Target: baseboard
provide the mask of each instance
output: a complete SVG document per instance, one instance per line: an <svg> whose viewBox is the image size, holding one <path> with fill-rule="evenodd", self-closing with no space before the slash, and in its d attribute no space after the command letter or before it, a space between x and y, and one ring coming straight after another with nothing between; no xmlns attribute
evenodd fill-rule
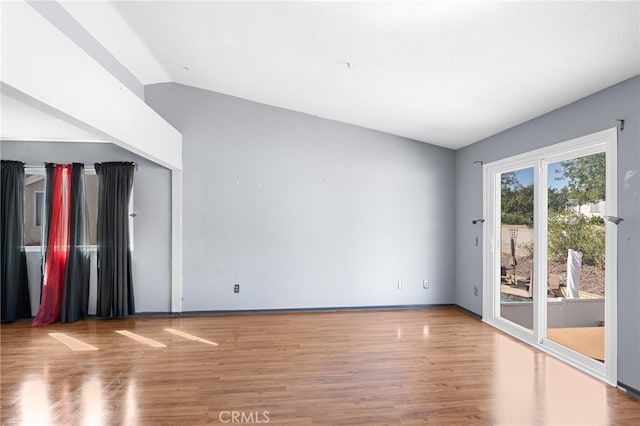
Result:
<svg viewBox="0 0 640 426"><path fill-rule="evenodd" d="M124 319L130 317L146 317L181 316L212 315L253 314L284 313L326 312L351 311L382 310L392 310L415 309L445 307L455 307L477 318L482 319L476 314L458 305L452 304L407 304L405 305L382 305L360 306L327 307L305 308L287 308L265 309L218 310L206 310L174 312L163 311L151 312L137 312L126 317L118 317L112 319ZM102 319L95 314L89 314L86 319ZM13 322L19 322L32 321L33 318L24 318ZM11 322L1 322L7 324Z"/></svg>
<svg viewBox="0 0 640 426"><path fill-rule="evenodd" d="M129 316L138 317L146 317L165 316L172 316L177 314L175 313L174 313L166 311L157 311L152 312L137 312Z"/></svg>
<svg viewBox="0 0 640 426"><path fill-rule="evenodd" d="M264 309L219 310L197 311L184 311L180 313L172 313L168 315L184 316L189 315L217 315L240 314L257 314L280 313L294 313L317 312L357 311L366 310L391 310L414 309L423 308L446 307L455 306L451 304L411 304L409 305L383 305L361 306L331 307L301 308L286 308Z"/></svg>
<svg viewBox="0 0 640 426"><path fill-rule="evenodd" d="M624 389L628 395L637 400L640 400L640 390L634 388L623 383L618 381L618 386Z"/></svg>
<svg viewBox="0 0 640 426"><path fill-rule="evenodd" d="M455 307L472 316L480 320L482 320L482 316L477 314L476 313L465 308L459 305L454 305Z"/></svg>
<svg viewBox="0 0 640 426"><path fill-rule="evenodd" d="M15 323L27 322L28 320L29 322L33 321L33 317L31 318L24 318L13 320L4 320L0 321L0 324L7 325Z"/></svg>

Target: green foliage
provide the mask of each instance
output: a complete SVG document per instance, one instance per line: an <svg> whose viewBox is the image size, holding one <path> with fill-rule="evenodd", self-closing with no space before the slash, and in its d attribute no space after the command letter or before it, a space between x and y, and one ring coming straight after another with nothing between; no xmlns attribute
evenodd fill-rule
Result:
<svg viewBox="0 0 640 426"><path fill-rule="evenodd" d="M595 225L603 225L603 227L605 223L603 218L598 216L593 216L588 219L589 223Z"/></svg>
<svg viewBox="0 0 640 426"><path fill-rule="evenodd" d="M522 187L519 181L515 172L506 172L501 174L501 188L504 192L504 190L516 190Z"/></svg>
<svg viewBox="0 0 640 426"><path fill-rule="evenodd" d="M533 219L527 216L520 213L509 213L503 211L501 216L501 220L502 224L507 225L525 225L528 227L533 227Z"/></svg>
<svg viewBox="0 0 640 426"><path fill-rule="evenodd" d="M511 172L501 174L501 222L504 224L533 226L533 185L522 186L519 181L515 173Z"/></svg>
<svg viewBox="0 0 640 426"><path fill-rule="evenodd" d="M583 253L583 263L589 265L594 265L604 269L605 261L605 227L602 218L589 218L583 214L572 212L550 212L548 223L548 254L551 259L558 262L566 262L569 248Z"/></svg>
<svg viewBox="0 0 640 426"><path fill-rule="evenodd" d="M548 195L548 207L549 211L556 212L561 212L565 210L567 205L569 201L569 196L567 187L562 187L561 189L549 188Z"/></svg>
<svg viewBox="0 0 640 426"><path fill-rule="evenodd" d="M567 179L568 195L571 200L580 204L594 203L600 201L605 200L606 188L606 164L605 153L598 153L591 155L577 158L570 160L564 161L560 163L563 168L557 180Z"/></svg>
<svg viewBox="0 0 640 426"><path fill-rule="evenodd" d="M595 216L590 218L580 213L566 211L570 201L580 204L596 203L605 199L605 153L600 153L561 162L562 169L556 179L567 181L566 187L548 189L548 253L551 260L558 262L566 262L569 248L583 253L583 263L604 268L605 256L605 226L602 218ZM523 186L514 171L501 174L501 224L533 226L534 193L532 185ZM524 248L532 253L532 246Z"/></svg>

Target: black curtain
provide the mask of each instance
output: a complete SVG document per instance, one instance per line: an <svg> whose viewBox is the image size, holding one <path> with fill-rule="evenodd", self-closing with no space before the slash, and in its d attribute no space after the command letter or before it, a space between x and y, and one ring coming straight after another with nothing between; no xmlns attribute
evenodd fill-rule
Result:
<svg viewBox="0 0 640 426"><path fill-rule="evenodd" d="M41 286L40 300L42 300L42 288L44 281L44 272L49 236L49 226L51 219L53 188L53 176L55 164L53 163L45 163L45 193L44 195L45 199L42 216L42 225L41 260L41 277L40 288Z"/></svg>
<svg viewBox="0 0 640 426"><path fill-rule="evenodd" d="M129 202L131 194L135 167L133 163L110 162L94 164L98 180L97 250L97 315L104 318L111 318L122 317L135 313L130 244L129 243Z"/></svg>
<svg viewBox="0 0 640 426"><path fill-rule="evenodd" d="M75 321L86 318L88 314L89 282L90 266L90 256L88 248L88 220L86 204L84 169L84 164L73 163L72 167L70 187L71 192L70 203L70 226L69 253L66 267L64 284L61 304L60 319L62 323Z"/></svg>
<svg viewBox="0 0 640 426"><path fill-rule="evenodd" d="M26 255L24 248L24 193L25 179L24 164L20 162L2 160L0 167L1 171L0 220L1 262L0 266L1 272L1 321L13 321L21 319L31 318L31 312L27 274Z"/></svg>

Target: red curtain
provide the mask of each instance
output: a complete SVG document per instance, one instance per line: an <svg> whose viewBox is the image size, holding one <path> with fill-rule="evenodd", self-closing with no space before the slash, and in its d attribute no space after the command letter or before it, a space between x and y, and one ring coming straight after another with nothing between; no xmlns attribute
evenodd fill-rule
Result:
<svg viewBox="0 0 640 426"><path fill-rule="evenodd" d="M69 256L70 234L70 210L71 194L70 187L71 165L56 165L54 170L50 221L44 270L41 300L38 312L31 325L33 327L43 326L57 322L60 318L61 301L64 285L66 264Z"/></svg>

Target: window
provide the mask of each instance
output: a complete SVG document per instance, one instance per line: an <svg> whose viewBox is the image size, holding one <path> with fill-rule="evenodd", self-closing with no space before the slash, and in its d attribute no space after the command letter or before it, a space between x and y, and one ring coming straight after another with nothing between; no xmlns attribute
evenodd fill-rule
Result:
<svg viewBox="0 0 640 426"><path fill-rule="evenodd" d="M44 204L44 191L35 191L34 206L35 219L34 220L36 228L42 226L42 219Z"/></svg>
<svg viewBox="0 0 640 426"><path fill-rule="evenodd" d="M25 246L30 247L40 247L42 240L44 217L45 195L45 169L42 167L27 167L25 177L25 210L24 214L25 232ZM97 239L97 216L98 194L97 176L93 167L89 168L85 168L85 195L86 195L89 237L89 244L95 247ZM133 216L130 215L129 223L130 233L130 246L133 251ZM130 214L133 214L133 194L129 204Z"/></svg>
<svg viewBox="0 0 640 426"><path fill-rule="evenodd" d="M578 203L572 202L568 202L567 205L567 210L575 212L579 212L580 208L580 206Z"/></svg>
<svg viewBox="0 0 640 426"><path fill-rule="evenodd" d="M25 246L39 246L42 238L42 219L44 204L44 200L45 180L44 169L28 170L25 176L25 222ZM41 203L39 208L37 203ZM42 194L40 197L38 194Z"/></svg>

